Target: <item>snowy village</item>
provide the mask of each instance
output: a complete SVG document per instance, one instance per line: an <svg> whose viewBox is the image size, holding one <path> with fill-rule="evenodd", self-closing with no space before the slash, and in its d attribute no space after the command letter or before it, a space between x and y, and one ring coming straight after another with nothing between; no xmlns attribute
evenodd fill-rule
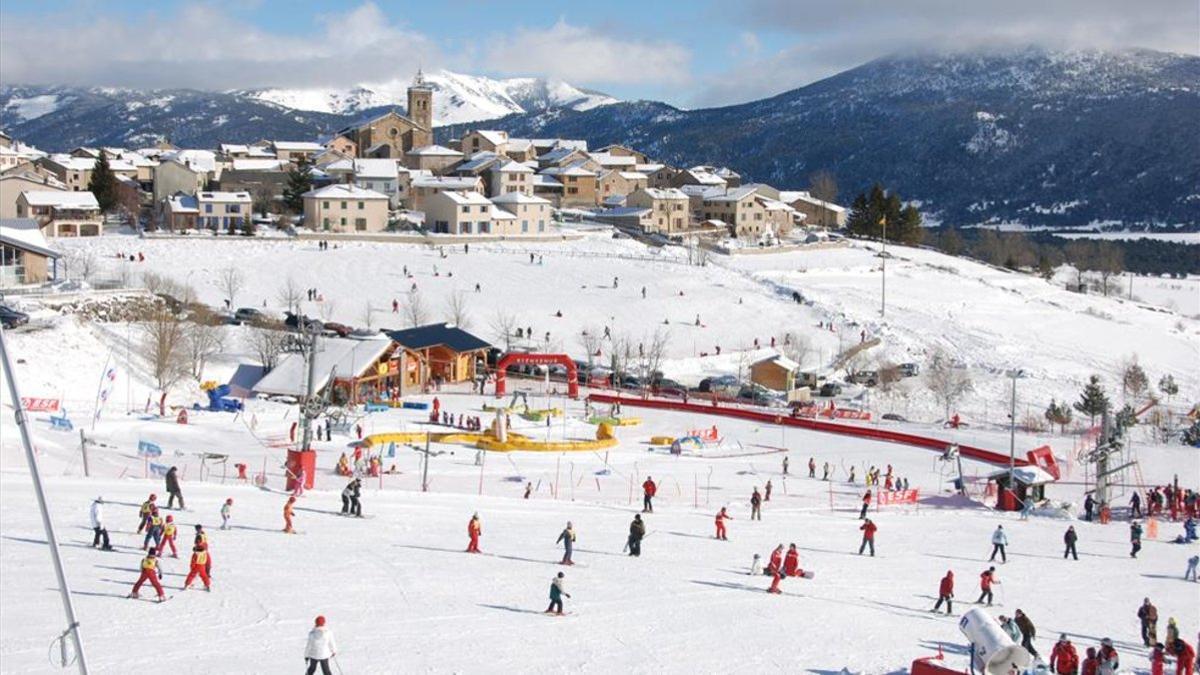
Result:
<svg viewBox="0 0 1200 675"><path fill-rule="evenodd" d="M353 673L634 673L1193 674L1200 629L1200 241L1195 140L1181 142L1181 176L1161 178L1167 154L1123 159L1156 183L1140 186L1144 223L1110 199L1108 215L1072 217L1126 178L1035 178L1081 196L1034 199L1012 215L981 155L1031 141L1035 125L976 110L998 105L965 77L984 57L951 65L915 57L898 70L927 84L882 84L900 100L916 91L974 105L962 124L935 125L976 165L910 158L872 164L865 128L885 125L900 140L917 124L870 115L869 86L836 70L675 108L670 67L727 68L677 44L675 32L604 31L608 15L570 7L544 31L516 27L495 35L469 77L440 67L460 64L430 42L447 9L404 24L396 2L298 9L268 2L240 10L166 2L161 17L119 2L103 20L79 4L68 26L87 45L95 21L111 36L186 21L276 46L262 71L258 51L194 52L186 66L140 47L123 56L180 79L168 88L111 64L112 82L87 65L40 64L25 33L60 34L47 8L15 0L0 13L0 672ZM1029 104L1042 115L1126 97L1146 124L1187 136L1171 109L1200 110L1197 7L1163 2L1157 43L1126 86L1112 56L1021 52L1021 65L1061 90L1115 86L1084 104ZM798 105L828 112L841 134L830 158L789 134L820 123L811 111L766 136L750 136ZM809 35L785 18L814 5L798 0L773 25L741 33L739 55ZM283 57L296 25L312 25L314 44L352 31L365 45ZM1050 30L1085 34L1096 18L1041 16ZM692 17L693 31L714 41L721 28ZM1009 21L981 2L973 19ZM749 2L745 11L772 17L774 3ZM798 86L799 103L766 98ZM737 27L729 10L697 9Z"/></svg>

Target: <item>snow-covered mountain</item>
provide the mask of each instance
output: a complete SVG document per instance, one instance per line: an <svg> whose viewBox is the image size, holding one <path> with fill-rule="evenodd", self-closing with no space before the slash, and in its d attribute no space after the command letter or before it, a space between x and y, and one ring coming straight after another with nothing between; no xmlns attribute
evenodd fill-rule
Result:
<svg viewBox="0 0 1200 675"><path fill-rule="evenodd" d="M580 111L618 102L615 98L599 92L580 88L558 80L539 78L494 79L442 70L426 74L424 79L435 89L434 120L439 125L480 121L517 113L537 112L549 109L565 108ZM322 88L294 89L276 88L249 90L234 93L297 110L345 115L387 106L405 107L406 91L411 84L411 79L399 78L381 83L363 83L350 88Z"/></svg>

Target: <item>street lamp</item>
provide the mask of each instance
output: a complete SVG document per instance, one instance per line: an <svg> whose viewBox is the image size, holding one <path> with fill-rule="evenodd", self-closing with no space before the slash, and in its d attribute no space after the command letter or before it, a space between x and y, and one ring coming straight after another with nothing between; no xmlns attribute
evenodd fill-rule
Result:
<svg viewBox="0 0 1200 675"><path fill-rule="evenodd" d="M1014 485L1015 455L1015 425L1016 403L1016 388L1017 380L1025 376L1023 369L1015 368L1006 372L1007 376L1012 379L1011 392L1010 425L1010 456L1008 476L1008 481L1009 489L1012 490Z"/></svg>

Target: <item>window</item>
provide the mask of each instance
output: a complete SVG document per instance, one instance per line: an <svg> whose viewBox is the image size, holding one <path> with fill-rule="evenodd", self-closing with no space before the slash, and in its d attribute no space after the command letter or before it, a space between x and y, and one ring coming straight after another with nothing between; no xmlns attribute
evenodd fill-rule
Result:
<svg viewBox="0 0 1200 675"><path fill-rule="evenodd" d="M212 213L213 211L213 205L211 204L205 204L205 213Z"/></svg>
<svg viewBox="0 0 1200 675"><path fill-rule="evenodd" d="M366 231L366 218L355 218L355 229L358 231Z"/></svg>
<svg viewBox="0 0 1200 675"><path fill-rule="evenodd" d="M467 234L473 233L473 223L469 221L465 221L463 224L463 232Z"/></svg>
<svg viewBox="0 0 1200 675"><path fill-rule="evenodd" d="M348 203L347 201L341 201L340 204L340 208L344 210L345 209L347 209Z"/></svg>
<svg viewBox="0 0 1200 675"><path fill-rule="evenodd" d="M522 233L527 233L529 230L529 224L527 220L523 220L525 221L522 221L522 225L521 229Z"/></svg>
<svg viewBox="0 0 1200 675"><path fill-rule="evenodd" d="M466 214L470 212L470 207L468 206L463 206L462 209L462 213Z"/></svg>
<svg viewBox="0 0 1200 675"><path fill-rule="evenodd" d="M479 233L484 234L490 233L490 223L482 220L479 224Z"/></svg>
<svg viewBox="0 0 1200 675"><path fill-rule="evenodd" d="M358 201L357 206L359 211L360 210L364 210L365 208L365 202L363 201Z"/></svg>
<svg viewBox="0 0 1200 675"><path fill-rule="evenodd" d="M324 228L324 229L328 230L330 226L331 222L330 223L330 218L327 217L323 219L322 224Z"/></svg>
<svg viewBox="0 0 1200 675"><path fill-rule="evenodd" d="M538 231L540 232L544 232L545 230L545 221L539 221L538 224Z"/></svg>
<svg viewBox="0 0 1200 675"><path fill-rule="evenodd" d="M322 208L325 209L329 209L330 207L330 202L328 201L323 201L322 204Z"/></svg>
<svg viewBox="0 0 1200 675"><path fill-rule="evenodd" d="M347 219L345 217L341 217L340 220L340 226L345 227L347 223Z"/></svg>
<svg viewBox="0 0 1200 675"><path fill-rule="evenodd" d="M568 188L567 189L567 193L570 194L577 194L579 191L577 187L570 187Z"/></svg>
<svg viewBox="0 0 1200 675"><path fill-rule="evenodd" d="M231 204L233 205L228 205L227 212L236 214L240 212L240 204Z"/></svg>

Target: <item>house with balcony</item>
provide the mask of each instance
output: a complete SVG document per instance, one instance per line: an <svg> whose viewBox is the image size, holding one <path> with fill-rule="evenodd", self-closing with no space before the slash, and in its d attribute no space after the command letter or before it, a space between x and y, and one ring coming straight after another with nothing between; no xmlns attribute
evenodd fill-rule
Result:
<svg viewBox="0 0 1200 675"><path fill-rule="evenodd" d="M103 232L103 222L98 202L92 192L77 192L44 190L25 191L17 199L17 218L28 218L36 220L44 235L48 237L75 237L98 236Z"/></svg>

